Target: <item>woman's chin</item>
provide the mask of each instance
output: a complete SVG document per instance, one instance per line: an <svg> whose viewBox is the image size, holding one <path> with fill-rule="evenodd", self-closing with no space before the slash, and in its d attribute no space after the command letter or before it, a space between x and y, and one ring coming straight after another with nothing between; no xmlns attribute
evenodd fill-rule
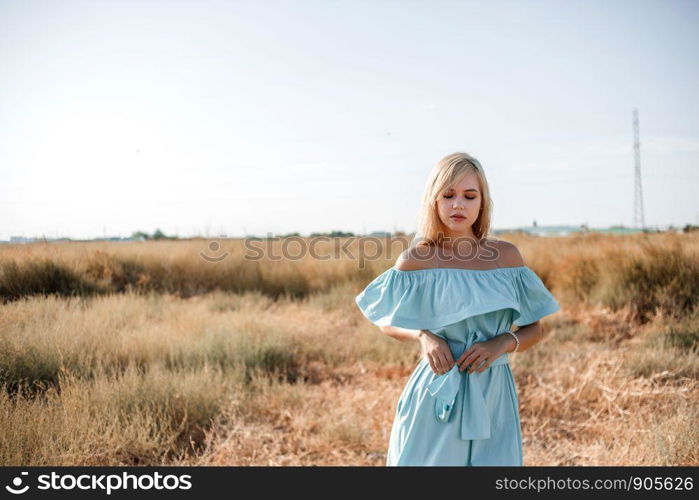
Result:
<svg viewBox="0 0 699 500"><path fill-rule="evenodd" d="M448 226L452 231L459 232L464 232L469 233L471 229L471 224L467 223L466 221L462 222L457 222L450 221L449 225Z"/></svg>
<svg viewBox="0 0 699 500"><path fill-rule="evenodd" d="M458 225L448 225L450 236L454 239L458 238L462 238L473 237L472 229L470 225L466 226L467 225L456 224Z"/></svg>

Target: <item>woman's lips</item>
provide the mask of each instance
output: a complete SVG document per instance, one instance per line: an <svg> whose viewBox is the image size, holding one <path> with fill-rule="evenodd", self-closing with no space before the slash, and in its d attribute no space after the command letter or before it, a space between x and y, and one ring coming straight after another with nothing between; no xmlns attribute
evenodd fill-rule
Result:
<svg viewBox="0 0 699 500"><path fill-rule="evenodd" d="M465 217L461 216L451 216L451 218L458 221L462 221L465 220Z"/></svg>

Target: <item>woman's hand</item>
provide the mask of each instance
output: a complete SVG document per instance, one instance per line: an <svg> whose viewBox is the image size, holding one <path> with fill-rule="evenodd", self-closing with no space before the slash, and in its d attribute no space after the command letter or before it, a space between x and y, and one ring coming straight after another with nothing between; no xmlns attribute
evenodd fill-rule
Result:
<svg viewBox="0 0 699 500"><path fill-rule="evenodd" d="M426 356L429 362L430 366L434 373L441 375L449 371L454 365L454 359L450 348L447 342L438 336L427 330L421 330L419 337L422 348L422 357Z"/></svg>
<svg viewBox="0 0 699 500"><path fill-rule="evenodd" d="M476 371L480 373L487 369L494 360L509 350L510 345L509 340L513 338L508 334L500 335L486 341L474 343L467 349L463 353L456 362L461 372L468 367L468 373L470 374Z"/></svg>

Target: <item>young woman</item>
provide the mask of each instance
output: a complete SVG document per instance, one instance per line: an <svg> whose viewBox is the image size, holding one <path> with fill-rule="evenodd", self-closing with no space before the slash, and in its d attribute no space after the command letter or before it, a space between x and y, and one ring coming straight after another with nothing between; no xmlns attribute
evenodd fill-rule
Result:
<svg viewBox="0 0 699 500"><path fill-rule="evenodd" d="M516 386L508 361L510 353L525 351L541 340L542 332L539 319L560 309L558 303L536 274L524 264L520 252L513 244L488 237L492 207L487 181L481 164L467 153L454 153L443 158L432 170L425 190L416 235L409 249L401 254L395 265L374 279L356 298L356 303L365 316L389 336L401 341L420 341L422 357L410 376L398 402L390 436L386 465L510 466L523 464L521 430Z"/></svg>

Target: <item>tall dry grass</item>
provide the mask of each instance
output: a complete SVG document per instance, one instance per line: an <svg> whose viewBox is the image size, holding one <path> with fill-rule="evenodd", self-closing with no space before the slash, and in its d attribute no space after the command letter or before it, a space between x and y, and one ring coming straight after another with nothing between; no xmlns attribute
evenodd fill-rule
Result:
<svg viewBox="0 0 699 500"><path fill-rule="evenodd" d="M365 267L358 266L356 261L345 255L358 256L358 240L350 238L337 239L336 243L314 240L311 253L311 238L303 238L288 244L285 240L249 242L247 248L244 240L226 240L213 252L205 240L129 242L50 242L27 245L3 245L0 249L0 299L6 302L30 295L90 296L131 291L138 293L169 293L185 298L216 290L234 293L258 291L273 298L284 296L300 298L317 291L324 291L342 282L360 283L374 274L391 263L387 260L403 241L377 240L381 247L377 250L374 244L367 246L366 253L382 252L385 256L378 260L368 260ZM219 261L208 261L201 254L213 258L226 257ZM349 242L348 249L341 248Z"/></svg>
<svg viewBox="0 0 699 500"><path fill-rule="evenodd" d="M383 464L395 403L418 357L417 347L385 337L358 312L353 298L370 280L394 262L403 241L388 242L383 256L361 268L351 259L246 262L241 242L226 242L220 250L232 254L218 264L198 257L206 242L86 243L0 246L0 414L0 463L4 465L227 464L242 465ZM538 273L562 304L562 312L543 320L546 336L539 345L511 359L520 397L526 465L697 465L699 436L693 425L698 415L698 358L699 234L646 234L630 236L589 235L564 238L504 237L519 246L527 264Z"/></svg>

